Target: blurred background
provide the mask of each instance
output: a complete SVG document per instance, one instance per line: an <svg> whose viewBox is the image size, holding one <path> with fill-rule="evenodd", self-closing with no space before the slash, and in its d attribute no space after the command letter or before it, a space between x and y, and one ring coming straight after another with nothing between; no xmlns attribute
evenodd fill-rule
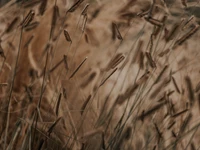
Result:
<svg viewBox="0 0 200 150"><path fill-rule="evenodd" d="M9 1L10 0L0 0L0 7L1 7Z"/></svg>

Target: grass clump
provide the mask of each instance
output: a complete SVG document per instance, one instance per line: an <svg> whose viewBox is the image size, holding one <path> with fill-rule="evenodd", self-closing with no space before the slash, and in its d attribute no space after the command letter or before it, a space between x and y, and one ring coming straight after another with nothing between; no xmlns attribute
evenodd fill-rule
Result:
<svg viewBox="0 0 200 150"><path fill-rule="evenodd" d="M133 0L129 1L124 0L96 1L79 0L75 2L70 0L50 1L45 0L17 1L12 0L0 9L0 91L0 148L5 150L22 149L59 149L85 149L89 150L102 149L145 149L198 149L199 127L199 111L200 105L199 80L199 51L198 47L199 25L199 19L196 13L200 2L192 1L155 1L145 0L137 1Z"/></svg>

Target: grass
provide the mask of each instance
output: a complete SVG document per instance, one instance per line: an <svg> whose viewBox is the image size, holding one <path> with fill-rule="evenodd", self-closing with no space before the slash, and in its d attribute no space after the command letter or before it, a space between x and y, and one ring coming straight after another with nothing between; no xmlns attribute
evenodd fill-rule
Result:
<svg viewBox="0 0 200 150"><path fill-rule="evenodd" d="M0 8L0 34L1 38L0 53L0 104L0 149L7 150L20 149L24 150L29 149L71 149L82 149L86 150L105 149L121 149L126 150L139 149L143 150L152 149L156 150L181 149L199 149L199 127L200 123L199 112L200 107L199 78L199 45L198 41L199 35L199 19L197 13L199 2L185 1L164 2L143 0L139 1L116 0L104 1L79 0L75 2L71 1L39 1L35 0L16 3L12 5L12 1Z"/></svg>

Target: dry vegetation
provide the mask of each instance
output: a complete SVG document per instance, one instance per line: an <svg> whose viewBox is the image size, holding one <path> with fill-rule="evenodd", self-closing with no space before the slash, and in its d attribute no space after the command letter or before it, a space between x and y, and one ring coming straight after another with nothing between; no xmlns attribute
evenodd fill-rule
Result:
<svg viewBox="0 0 200 150"><path fill-rule="evenodd" d="M199 36L199 20L200 4L198 0L96 0L80 0L76 1L70 0L33 0L16 2L12 0L0 9L0 134L0 149L5 150L32 150L36 149L47 150L63 150L67 149L80 150L148 150L188 149L195 150L200 148L200 89Z"/></svg>

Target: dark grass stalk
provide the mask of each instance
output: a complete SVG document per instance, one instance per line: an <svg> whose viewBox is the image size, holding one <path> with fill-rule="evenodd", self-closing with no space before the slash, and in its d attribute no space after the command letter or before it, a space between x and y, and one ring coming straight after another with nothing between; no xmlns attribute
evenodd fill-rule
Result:
<svg viewBox="0 0 200 150"><path fill-rule="evenodd" d="M88 106L88 109L85 110L85 115L82 117L83 119L81 119L80 127L79 127L78 132L79 132L79 130L81 129L81 126L82 126L84 119L86 117L87 113L91 106L92 102L94 98L93 98L90 100L91 102L89 102L89 106ZM96 89L96 91L94 92L94 94L93 94L94 96L93 97L95 97L96 94L97 94L98 91L100 86ZM113 56L115 55L119 47L118 46ZM70 146L72 148L73 145L73 142L72 145ZM121 45L122 41L120 43L119 45ZM104 78L104 75L101 77ZM127 31L127 34L129 30ZM113 86L114 87L114 86ZM104 103L105 104L105 103ZM105 105L104 105L105 106ZM101 114L101 113L100 114Z"/></svg>
<svg viewBox="0 0 200 150"><path fill-rule="evenodd" d="M57 46L61 35L64 29L65 23L65 22L67 19L67 14L72 11L67 11L65 14L64 19L62 21L60 31L58 35L57 34L57 38L54 48L52 58L50 61L50 66L52 66L53 61L56 51ZM79 2L78 0L76 5L76 2L71 8L75 9L72 7L76 6L76 7L82 3L82 1ZM49 70L52 71L56 69L58 65L59 66L61 63L60 61L58 64L51 68L53 69ZM67 48L66 55L65 55L66 57L68 53L71 48L72 43L71 41L68 50ZM56 86L57 85L58 85L59 80L63 71L64 70L62 70L58 78ZM53 96L51 102L52 103L53 101ZM69 39L68 37L67 39ZM65 63L65 60L64 61ZM67 72L68 74L68 71Z"/></svg>
<svg viewBox="0 0 200 150"><path fill-rule="evenodd" d="M126 122L132 114L133 113L133 109L134 107L133 106L135 105L133 105L129 113L129 117L128 115L127 120L123 123L127 123ZM138 98L140 98L141 96L142 95L138 94ZM136 125L136 121L137 121L136 119L134 125ZM143 99L145 99L144 96ZM141 103L141 101L138 102ZM145 85L144 86L145 88ZM145 93L145 95L146 95L146 94ZM138 99L138 100L139 100L140 99ZM139 109L138 108L138 110L139 110Z"/></svg>
<svg viewBox="0 0 200 150"><path fill-rule="evenodd" d="M58 117L59 116L59 112L60 104L62 96L62 93L60 93L57 101L56 108L55 113L56 111L56 116Z"/></svg>
<svg viewBox="0 0 200 150"><path fill-rule="evenodd" d="M122 41L121 41L114 54L116 54L117 51L119 47L122 43ZM97 93L99 88L98 87L95 93L94 91L94 98ZM91 104L87 107L91 107L92 102L89 103ZM83 123L84 122L82 122L80 126L80 129ZM74 58L76 52L75 51L73 58ZM105 75L104 73L102 79L103 79ZM86 109L86 113L87 115L87 111ZM93 101L93 99L90 100ZM84 120L83 118L82 121ZM128 33L128 32L127 31L127 33ZM79 43L79 42L78 41L78 43ZM100 86L99 85L99 87L100 87ZM104 106L105 106L105 105L104 104ZM88 109L89 111L89 108ZM85 114L85 116L86 116L86 115Z"/></svg>
<svg viewBox="0 0 200 150"><path fill-rule="evenodd" d="M95 126L98 125L99 121L103 119L102 116L103 118L103 114L106 114L102 112L104 112L108 101L110 97L112 92L113 92L114 89L116 84L117 84L117 81L122 73L123 69L125 68L122 68L122 70L120 70L115 82L109 94L106 99L102 108L101 111L99 118ZM128 54L126 55L129 56L134 48L134 47L139 39L142 35L140 34L144 28L146 26L144 25L138 33L137 36L136 40L134 41L130 49ZM128 72L127 72L124 79L123 78L123 83L125 83L126 76L128 75ZM131 66L131 63L130 62L128 68L132 67ZM123 87L123 85L122 85L120 89L124 88ZM114 53L116 53L118 49L116 49L116 52ZM120 43L121 45L121 42Z"/></svg>
<svg viewBox="0 0 200 150"><path fill-rule="evenodd" d="M19 121L17 121L15 125L15 129L12 136L11 140L7 148L7 150L12 150L14 146L15 142L16 141L18 136L19 136L21 128L21 122Z"/></svg>
<svg viewBox="0 0 200 150"><path fill-rule="evenodd" d="M10 104L13 90L15 79L16 76L18 63L20 54L22 40L23 34L23 26L20 31L20 40L19 42L17 55L15 64L14 71L12 78L11 85L8 98L8 104L7 115L6 124L5 135L4 139L5 141L4 146L4 150L6 150L6 145L7 141L8 131L10 119Z"/></svg>
<svg viewBox="0 0 200 150"><path fill-rule="evenodd" d="M0 73L2 73L2 70L5 64L6 60L4 57L0 70ZM15 36L17 36L17 30L16 30L13 37L11 41L12 44L13 40L14 42ZM10 46L5 55L6 57L8 53L11 47ZM3 40L1 41L3 42L5 40L7 40L5 39ZM17 28L18 28L18 27L17 26ZM13 30L14 30L14 29L13 28ZM3 35L2 34L2 36L3 36ZM1 38L2 38L2 37L1 36Z"/></svg>
<svg viewBox="0 0 200 150"><path fill-rule="evenodd" d="M27 144L29 139L27 138L31 137L31 127L29 126L28 130L23 140L21 147L22 150L26 150L28 145L29 144Z"/></svg>
<svg viewBox="0 0 200 150"><path fill-rule="evenodd" d="M112 107L111 111L108 113L111 114L107 116L110 116L109 119L110 117L109 121L110 119L109 123L111 121L113 112L114 112L114 107ZM118 125L119 125L123 122L121 122L122 120L124 116L124 115L121 117L121 118ZM113 140L111 137L111 141L113 141L114 140L115 141L115 138L114 137L116 136L112 137L114 138ZM127 107L126 107L123 114L126 114L125 113ZM109 122L108 124L106 130L108 128ZM123 86L122 84L121 89ZM106 119L107 121L107 118L103 118ZM125 124L124 122L123 127ZM125 77L124 80L126 79ZM128 74L128 73L127 72L127 74ZM124 83L124 82L123 81L123 83ZM129 100L128 99L128 101L129 101ZM128 105L128 102L127 103ZM126 122L126 121L125 120L125 122ZM108 145L108 147L109 147L109 146ZM115 143L115 142L114 142L114 143Z"/></svg>
<svg viewBox="0 0 200 150"><path fill-rule="evenodd" d="M57 36L57 38L55 42L55 45L53 49L52 59L50 61L50 68L53 64L53 62L56 51L58 45L59 39L60 41L61 34L62 34L65 27L65 23L67 19L68 12L68 10L65 14L61 24L60 31ZM68 49L66 53L66 55L71 48L71 46L72 42L71 41ZM56 5L56 2L55 3Z"/></svg>
<svg viewBox="0 0 200 150"><path fill-rule="evenodd" d="M160 27L160 29L158 37L156 43L155 41L155 45L152 53L153 57L155 57L156 60L156 56L155 56L159 49L158 47L162 37L162 33L164 32L165 22L166 22L166 18L165 17L161 20L163 21L163 26Z"/></svg>
<svg viewBox="0 0 200 150"><path fill-rule="evenodd" d="M175 141L166 146L165 149L166 150L170 149L181 140L184 139L187 135L188 137L188 133L189 134L193 131L195 131L198 127L199 129L200 123L198 123L192 127L185 133L184 133Z"/></svg>
<svg viewBox="0 0 200 150"><path fill-rule="evenodd" d="M43 79L41 88L40 97L38 102L37 107L35 111L36 115L35 124L35 129L33 134L33 138L32 147L34 147L34 145L35 141L34 141L36 134L36 130L38 122L39 116L37 109L38 108L40 110L42 98L43 98L43 94L45 89L45 81L46 77L47 65L49 54L48 50L46 53L46 60L44 68Z"/></svg>
<svg viewBox="0 0 200 150"><path fill-rule="evenodd" d="M130 118L133 112L131 114L132 109L131 109L127 117L125 118L124 119L125 115L122 115L121 119L120 120L117 125L115 130L116 134L115 134L111 137L109 141L113 141L110 143L112 145L108 145L108 149L110 147L112 148L115 144L119 142L117 138L115 137L120 137L121 134L123 130L124 129L127 122ZM126 110L127 107L130 100L130 99L129 97L125 110L124 108L124 113L122 114L125 114ZM113 112L114 114L114 109L112 109L111 114L110 121L112 117ZM133 109L136 104L137 102L137 100L132 106ZM123 118L125 121L122 123ZM139 96L137 97L140 97L140 94L138 94ZM120 145L116 144L118 145L114 147L116 147ZM136 119L135 122L137 121ZM136 126L136 123L135 124ZM116 130L117 129L119 130Z"/></svg>
<svg viewBox="0 0 200 150"><path fill-rule="evenodd" d="M74 76L79 70L85 62L87 60L87 56L78 66L70 76L69 79L73 78Z"/></svg>
<svg viewBox="0 0 200 150"><path fill-rule="evenodd" d="M134 103L133 103L131 108L130 111L132 111L132 108L136 105L139 100L140 97L142 93L140 93L140 88L141 90L143 85L140 85L140 87L138 87L139 89L137 93L136 94L135 100ZM127 104L124 110L124 112L122 118L123 118L126 111L129 103L131 99L131 97L129 97L128 100ZM126 121L130 118L128 117L125 119L124 125L125 123L126 125ZM129 111L128 115L131 113ZM136 77L137 77L137 76L136 75ZM138 99L137 100L137 98L138 98Z"/></svg>
<svg viewBox="0 0 200 150"><path fill-rule="evenodd" d="M193 139L199 128L198 126L194 131L190 139L189 140L189 141L184 150L187 150L189 146L192 142Z"/></svg>
<svg viewBox="0 0 200 150"><path fill-rule="evenodd" d="M64 61L64 59L63 59L59 61L56 65L52 67L49 71L51 73L57 69Z"/></svg>
<svg viewBox="0 0 200 150"><path fill-rule="evenodd" d="M123 144L119 142L123 142L123 137L121 137L121 135L124 129L125 129L126 123L127 119L126 121L125 114L128 109L129 103L129 102L131 98L128 98L128 100L124 109L124 111L120 119L116 125L113 132L114 135L111 137L109 141L110 141L110 144L106 147L110 148L109 147L113 148L113 147L117 148L121 146L119 145ZM108 126L111 123L112 115L111 116L109 122L106 128L105 133L107 132ZM124 118L125 120L123 124L123 122ZM122 138L119 138L120 137Z"/></svg>
<svg viewBox="0 0 200 150"><path fill-rule="evenodd" d="M26 144L29 146L29 149L32 149L32 145L34 138L33 140L33 136L32 133L36 130L37 134L39 133L41 135L45 138L46 138L52 142L58 145L58 143L48 136L46 132L44 132L41 130L37 128L35 128L35 124L34 126L35 122L36 116L36 112L33 117L33 121L31 122L29 122L25 120L22 118L20 118L21 121L28 124L30 128L30 136L28 137L27 135L27 138L29 138L28 143L30 144Z"/></svg>

